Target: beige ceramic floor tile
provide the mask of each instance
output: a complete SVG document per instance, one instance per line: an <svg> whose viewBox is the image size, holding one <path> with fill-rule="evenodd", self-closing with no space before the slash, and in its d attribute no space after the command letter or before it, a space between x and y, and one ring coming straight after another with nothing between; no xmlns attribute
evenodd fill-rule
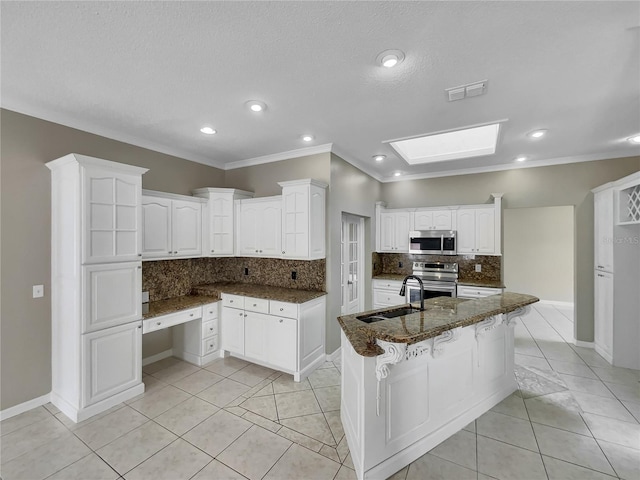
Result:
<svg viewBox="0 0 640 480"><path fill-rule="evenodd" d="M220 453L252 426L252 423L228 412L221 410L185 434L183 438L190 443L209 454L213 457L217 457Z"/></svg>
<svg viewBox="0 0 640 480"><path fill-rule="evenodd" d="M549 480L612 480L616 478L602 473L547 456L543 455L543 459L547 472Z"/></svg>
<svg viewBox="0 0 640 480"><path fill-rule="evenodd" d="M3 464L1 470L2 480L36 480L43 479L68 466L91 453L90 449L71 433L67 431L64 435L58 436L50 441L27 451L20 456ZM3 437L3 443L9 437Z"/></svg>
<svg viewBox="0 0 640 480"><path fill-rule="evenodd" d="M326 420L323 414L315 414L285 419L280 420L281 424L289 428L319 441L330 446L336 446L337 444Z"/></svg>
<svg viewBox="0 0 640 480"><path fill-rule="evenodd" d="M0 444L0 461L4 464L42 445L46 444L59 437L68 434L68 430L58 421L52 416L49 417L16 430L2 437Z"/></svg>
<svg viewBox="0 0 640 480"><path fill-rule="evenodd" d="M320 407L312 390L306 390L297 392L278 394L275 395L278 414L280 419L289 418L297 416L307 415L321 412Z"/></svg>
<svg viewBox="0 0 640 480"><path fill-rule="evenodd" d="M630 480L640 478L640 452L639 450L608 442L601 440L597 440L597 441L619 477Z"/></svg>
<svg viewBox="0 0 640 480"><path fill-rule="evenodd" d="M124 476L126 480L186 480L192 477L210 462L213 458L181 439L177 440L150 458L130 472Z"/></svg>
<svg viewBox="0 0 640 480"><path fill-rule="evenodd" d="M638 423L635 419L623 405L620 401L614 398L607 398L582 392L572 392L574 397L577 401L584 412L608 417L632 423Z"/></svg>
<svg viewBox="0 0 640 480"><path fill-rule="evenodd" d="M98 420L76 430L75 434L92 449L96 450L124 435L134 429L149 421L148 418L128 406L126 406Z"/></svg>
<svg viewBox="0 0 640 480"><path fill-rule="evenodd" d="M289 427L282 426L277 432L278 435L293 442L315 452L319 452L325 445L321 442L298 432L288 428Z"/></svg>
<svg viewBox="0 0 640 480"><path fill-rule="evenodd" d="M225 377L227 377L232 374L250 364L248 362L234 357L230 357L219 358L208 364L203 367L209 371Z"/></svg>
<svg viewBox="0 0 640 480"><path fill-rule="evenodd" d="M583 417L593 435L597 439L618 444L635 449L640 450L640 425L615 419L592 414L584 413Z"/></svg>
<svg viewBox="0 0 640 480"><path fill-rule="evenodd" d="M597 379L593 379L565 374L560 374L561 377L566 385L571 391L584 392L608 398L614 398L614 396L604 383Z"/></svg>
<svg viewBox="0 0 640 480"><path fill-rule="evenodd" d="M623 400L621 402L625 407L635 418L639 423L640 421L640 403L631 401Z"/></svg>
<svg viewBox="0 0 640 480"><path fill-rule="evenodd" d="M430 454L426 454L411 464L408 469L406 480L442 480L446 479L467 480L476 480L477 476L476 471L465 468L459 465L440 458Z"/></svg>
<svg viewBox="0 0 640 480"><path fill-rule="evenodd" d="M528 367L534 367L542 369L551 369L551 367L546 359L542 357L538 357L529 355L525 355L516 353L515 356L515 363L518 365Z"/></svg>
<svg viewBox="0 0 640 480"><path fill-rule="evenodd" d="M329 387L315 388L314 391L321 408L323 412L338 411L340 410L341 394L341 386L331 386Z"/></svg>
<svg viewBox="0 0 640 480"><path fill-rule="evenodd" d="M601 380L605 382L616 383L636 386L640 380L640 371L617 367L607 366L609 367L592 367L592 369Z"/></svg>
<svg viewBox="0 0 640 480"><path fill-rule="evenodd" d="M56 419L60 422L71 431L75 431L108 415L126 406L126 403L120 403L109 409L80 422L76 423L69 418L61 412L55 415Z"/></svg>
<svg viewBox="0 0 640 480"><path fill-rule="evenodd" d="M476 435L477 434L461 430L450 437L431 450L429 453L438 457L452 462L475 471L477 467L476 450L477 452Z"/></svg>
<svg viewBox="0 0 640 480"><path fill-rule="evenodd" d="M173 383L174 386L188 393L194 395L202 391L218 382L223 380L225 378L221 376L203 369L199 369L198 371L183 378Z"/></svg>
<svg viewBox="0 0 640 480"><path fill-rule="evenodd" d="M272 432L277 433L282 427L281 423L274 422L266 418L256 414L250 411L246 411L245 413L241 415L243 419L245 419ZM234 408L241 408L239 407L231 407Z"/></svg>
<svg viewBox="0 0 640 480"><path fill-rule="evenodd" d="M268 368L253 364L250 364L229 376L230 379L244 384L250 387L254 387L271 375L274 371Z"/></svg>
<svg viewBox="0 0 640 480"><path fill-rule="evenodd" d="M190 480L245 480L245 477L215 459L210 463Z"/></svg>
<svg viewBox="0 0 640 480"><path fill-rule="evenodd" d="M41 406L4 420L0 422L0 434L4 436L23 427L31 425L40 421L52 418L52 414L43 406Z"/></svg>
<svg viewBox="0 0 640 480"><path fill-rule="evenodd" d="M533 424L537 441L542 454L565 461L610 475L616 475L609 463L596 442L593 438L537 424Z"/></svg>
<svg viewBox="0 0 640 480"><path fill-rule="evenodd" d="M239 405L240 407L273 421L278 421L278 416L276 408L275 397L272 395L256 397L249 398Z"/></svg>
<svg viewBox="0 0 640 480"><path fill-rule="evenodd" d="M340 410L336 411L325 412L324 414L331 431L336 442L340 441L344 435L344 431L342 423L340 416Z"/></svg>
<svg viewBox="0 0 640 480"><path fill-rule="evenodd" d="M530 422L522 419L489 411L476 420L477 434L507 443L516 446L537 452L538 448L535 436Z"/></svg>
<svg viewBox="0 0 640 480"><path fill-rule="evenodd" d="M92 453L59 471L52 476L47 478L47 480L114 480L120 478L120 475L94 453Z"/></svg>
<svg viewBox="0 0 640 480"><path fill-rule="evenodd" d="M218 411L219 408L207 402L196 397L192 397L187 400L177 405L155 418L154 421L166 428L178 436L182 435Z"/></svg>
<svg viewBox="0 0 640 480"><path fill-rule="evenodd" d="M194 365L190 364L186 362L181 362L152 374L156 378L168 384L172 384L187 376L197 372L201 369Z"/></svg>
<svg viewBox="0 0 640 480"><path fill-rule="evenodd" d="M531 421L534 422L580 434L590 436L590 432L578 411L574 410L572 404L569 405L563 404L563 399L567 398L567 394L561 393L559 394L531 398L525 400L525 402Z"/></svg>
<svg viewBox="0 0 640 480"><path fill-rule="evenodd" d="M354 470L344 466L341 466L337 474L333 480L357 480L357 476ZM399 478L390 477L390 480L404 480L406 477Z"/></svg>
<svg viewBox="0 0 640 480"><path fill-rule="evenodd" d="M232 406L238 406L229 404L250 389L250 387L241 383L229 379L225 379L197 394L198 397L219 407Z"/></svg>
<svg viewBox="0 0 640 480"><path fill-rule="evenodd" d="M59 408L54 405L50 402L48 402L48 403L44 405L44 408L50 412L51 414L55 415L60 412Z"/></svg>
<svg viewBox="0 0 640 480"><path fill-rule="evenodd" d="M323 445L319 451L318 453L338 463L341 463L340 458L337 453L337 451L335 447L330 447L326 445Z"/></svg>
<svg viewBox="0 0 640 480"><path fill-rule="evenodd" d="M529 419L525 405L523 400L521 396L513 393L491 409L494 412L512 416L527 420Z"/></svg>
<svg viewBox="0 0 640 480"><path fill-rule="evenodd" d="M149 418L154 418L191 397L191 395L169 384L168 386L159 390L155 391L128 405Z"/></svg>
<svg viewBox="0 0 640 480"><path fill-rule="evenodd" d="M550 360L549 363L553 369L555 371L559 373L577 376L586 378L595 379L597 380L598 378L588 365L585 365L568 362L564 362L555 360Z"/></svg>
<svg viewBox="0 0 640 480"><path fill-rule="evenodd" d="M283 438L260 427L254 425L227 448L217 457L218 460L252 480L260 480L271 468L292 444L291 442Z"/></svg>
<svg viewBox="0 0 640 480"><path fill-rule="evenodd" d="M168 357L143 367L143 372L147 374L153 374L158 372L162 370L183 362L182 360L175 357Z"/></svg>
<svg viewBox="0 0 640 480"><path fill-rule="evenodd" d="M341 381L341 377L340 373L337 368L333 367L328 368L315 370L308 378L312 388L326 387L331 386L339 386Z"/></svg>
<svg viewBox="0 0 640 480"><path fill-rule="evenodd" d="M510 445L486 437L478 436L477 442L478 444L478 472L497 478L512 480L546 480L547 478L544 466L540 454L535 452Z"/></svg>
<svg viewBox="0 0 640 480"><path fill-rule="evenodd" d="M640 382L634 385L620 384L605 382L607 387L619 400L623 400L635 402L640 402Z"/></svg>
<svg viewBox="0 0 640 480"><path fill-rule="evenodd" d="M268 472L263 480L287 480L294 479L317 480L333 480L340 467L340 464L294 443L286 452L275 464Z"/></svg>
<svg viewBox="0 0 640 480"><path fill-rule="evenodd" d="M466 425L463 429L463 430L468 431L474 433L476 433L476 422L475 420L470 423Z"/></svg>
<svg viewBox="0 0 640 480"><path fill-rule="evenodd" d="M274 380L273 385L274 393L287 393L305 390L310 390L311 386L307 378L299 382L295 382L292 376L286 374L281 376Z"/></svg>
<svg viewBox="0 0 640 480"><path fill-rule="evenodd" d="M114 469L121 475L125 474L174 441L177 437L169 431L153 422L148 422L98 450L95 452Z"/></svg>

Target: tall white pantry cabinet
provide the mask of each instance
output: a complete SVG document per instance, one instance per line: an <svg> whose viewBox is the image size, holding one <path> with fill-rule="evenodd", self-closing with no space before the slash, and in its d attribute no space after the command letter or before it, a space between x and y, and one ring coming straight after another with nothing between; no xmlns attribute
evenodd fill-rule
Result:
<svg viewBox="0 0 640 480"><path fill-rule="evenodd" d="M52 383L51 402L75 422L79 422L143 392L141 364L142 315L141 308L142 259L141 240L141 205L142 175L147 169L117 163L76 154L70 154L46 164L52 175Z"/></svg>

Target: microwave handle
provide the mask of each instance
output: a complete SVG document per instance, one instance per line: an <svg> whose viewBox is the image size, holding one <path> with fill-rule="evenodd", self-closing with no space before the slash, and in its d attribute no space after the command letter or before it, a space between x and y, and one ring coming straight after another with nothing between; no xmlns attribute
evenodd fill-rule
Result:
<svg viewBox="0 0 640 480"><path fill-rule="evenodd" d="M444 255L444 236L445 235L441 234L441 255Z"/></svg>

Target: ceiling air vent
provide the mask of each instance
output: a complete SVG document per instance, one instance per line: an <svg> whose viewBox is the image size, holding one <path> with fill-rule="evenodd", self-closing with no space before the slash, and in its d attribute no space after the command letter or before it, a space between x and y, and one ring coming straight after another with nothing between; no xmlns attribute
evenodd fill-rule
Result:
<svg viewBox="0 0 640 480"><path fill-rule="evenodd" d="M484 81L477 82L455 87L446 89L445 91L448 97L448 101L454 101L461 100L468 97L478 96L486 93L488 80L482 80Z"/></svg>

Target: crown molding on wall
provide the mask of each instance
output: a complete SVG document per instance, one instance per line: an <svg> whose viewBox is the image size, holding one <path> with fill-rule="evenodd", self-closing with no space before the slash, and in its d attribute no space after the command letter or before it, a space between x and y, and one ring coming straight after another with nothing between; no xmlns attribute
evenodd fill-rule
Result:
<svg viewBox="0 0 640 480"><path fill-rule="evenodd" d="M359 170L380 182L384 181L382 177L371 169L364 166L357 162L334 145L333 146L331 152L353 166Z"/></svg>
<svg viewBox="0 0 640 480"><path fill-rule="evenodd" d="M332 143L325 144L277 153L232 162L225 164L224 169L228 170L251 166L259 165L269 163L323 153L328 153L332 151Z"/></svg>

